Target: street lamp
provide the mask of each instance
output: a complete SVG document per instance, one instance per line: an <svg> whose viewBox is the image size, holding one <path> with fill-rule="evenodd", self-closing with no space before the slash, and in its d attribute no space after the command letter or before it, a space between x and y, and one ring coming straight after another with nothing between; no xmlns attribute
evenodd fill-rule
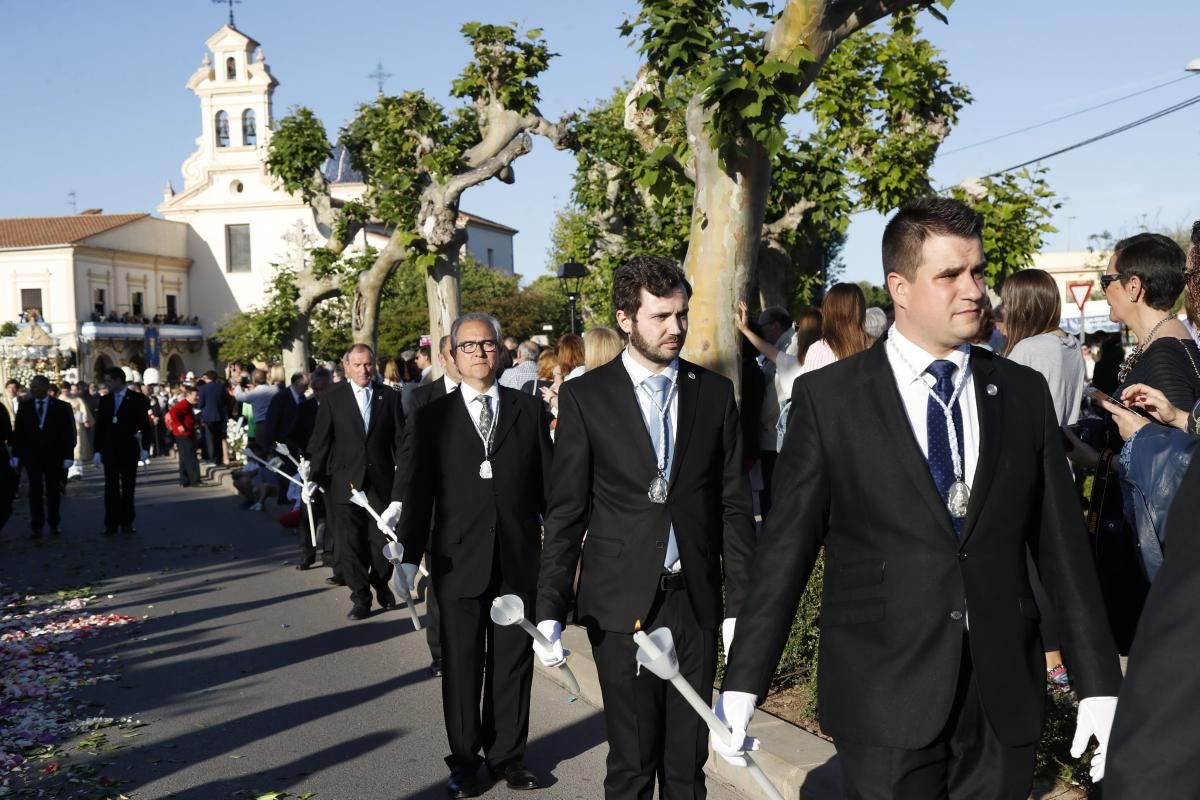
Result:
<svg viewBox="0 0 1200 800"><path fill-rule="evenodd" d="M576 314L576 302L581 291L582 283L588 275L588 270L586 266L572 260L570 260L560 266L557 274L561 288L568 300L571 333L575 335L577 331Z"/></svg>

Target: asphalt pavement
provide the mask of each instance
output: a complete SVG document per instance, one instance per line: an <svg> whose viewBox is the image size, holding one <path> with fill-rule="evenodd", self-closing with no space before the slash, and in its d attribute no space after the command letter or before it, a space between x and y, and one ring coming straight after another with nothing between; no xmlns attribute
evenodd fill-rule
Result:
<svg viewBox="0 0 1200 800"><path fill-rule="evenodd" d="M64 500L64 535L29 541L25 498L16 501L17 513L0 534L0 579L15 589L41 591L87 584L102 598L97 609L142 619L135 632L96 639L89 653L120 657L120 679L76 691L90 714L134 718L146 724L128 736L112 734L109 747L92 756L132 800L255 798L262 794L318 800L393 800L399 798L444 798L446 740L442 723L439 679L426 675L429 657L423 633L416 633L403 606L357 623L345 619L351 606L347 589L326 586L327 569L296 571L296 533L283 531L275 518L285 509L268 500L266 512L243 511L228 482L206 488L179 488L174 459L158 459L139 477L136 533L102 536L102 478L93 467ZM538 673L534 677L528 764L548 785L539 792L512 792L500 783L484 792L489 798L601 798L606 746L602 717L585 699L570 703L560 686ZM709 777L709 798L735 800L743 796Z"/></svg>

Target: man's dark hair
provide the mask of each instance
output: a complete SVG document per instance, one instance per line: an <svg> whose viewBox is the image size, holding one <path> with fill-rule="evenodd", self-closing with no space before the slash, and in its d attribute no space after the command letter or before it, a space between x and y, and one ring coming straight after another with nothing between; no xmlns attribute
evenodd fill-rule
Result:
<svg viewBox="0 0 1200 800"><path fill-rule="evenodd" d="M1141 233L1121 240L1114 247L1115 266L1123 286L1130 277L1138 276L1144 289L1144 301L1149 307L1163 311L1169 311L1184 289L1186 256L1181 247L1169 237L1154 233Z"/></svg>
<svg viewBox="0 0 1200 800"><path fill-rule="evenodd" d="M119 367L110 367L103 370L102 377L105 379L111 379L123 383L127 380L124 371Z"/></svg>
<svg viewBox="0 0 1200 800"><path fill-rule="evenodd" d="M671 259L659 256L635 256L619 266L612 275L612 302L614 311L621 311L631 318L635 317L640 307L642 288L656 297L667 297L680 287L684 289L686 296L690 298L692 289L682 269Z"/></svg>
<svg viewBox="0 0 1200 800"><path fill-rule="evenodd" d="M205 372L202 377L209 382L215 382L218 378L218 373L214 370L210 370Z"/></svg>
<svg viewBox="0 0 1200 800"><path fill-rule="evenodd" d="M424 355L428 359L430 359L432 353L430 345L420 345L417 349L420 354Z"/></svg>
<svg viewBox="0 0 1200 800"><path fill-rule="evenodd" d="M9 379L5 385L6 387L11 386L16 386L20 389L21 383L15 379Z"/></svg>
<svg viewBox="0 0 1200 800"><path fill-rule="evenodd" d="M758 318L758 324L760 328L770 323L776 323L781 329L785 329L792 324L792 320L786 309L780 306L770 306L762 310Z"/></svg>
<svg viewBox="0 0 1200 800"><path fill-rule="evenodd" d="M306 373L302 371L293 373L290 377L290 386L295 384L306 377Z"/></svg>
<svg viewBox="0 0 1200 800"><path fill-rule="evenodd" d="M915 279L921 260L924 241L934 235L982 239L983 217L964 203L950 198L926 197L911 201L903 206L886 225L882 241L882 260L885 278L894 271L910 281Z"/></svg>

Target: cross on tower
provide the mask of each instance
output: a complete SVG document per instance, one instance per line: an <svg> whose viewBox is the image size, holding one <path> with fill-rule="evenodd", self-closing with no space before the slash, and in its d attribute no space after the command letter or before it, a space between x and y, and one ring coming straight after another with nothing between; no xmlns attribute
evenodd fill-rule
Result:
<svg viewBox="0 0 1200 800"><path fill-rule="evenodd" d="M228 4L229 8L229 27L235 27L233 6L236 4L241 4L242 0L210 0L216 5Z"/></svg>
<svg viewBox="0 0 1200 800"><path fill-rule="evenodd" d="M375 70L376 71L366 76L377 81L378 89L378 94L383 95L383 83L384 79L392 77L392 73L386 73L380 59Z"/></svg>

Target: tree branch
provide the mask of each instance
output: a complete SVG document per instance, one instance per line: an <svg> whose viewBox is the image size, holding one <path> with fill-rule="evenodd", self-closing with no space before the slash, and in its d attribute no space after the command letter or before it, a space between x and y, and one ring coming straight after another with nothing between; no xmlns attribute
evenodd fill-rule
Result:
<svg viewBox="0 0 1200 800"><path fill-rule="evenodd" d="M816 203L806 198L797 202L787 209L784 214L774 221L763 225L762 234L764 239L773 240L777 239L785 234L796 230L803 221L808 211L816 207Z"/></svg>
<svg viewBox="0 0 1200 800"><path fill-rule="evenodd" d="M439 187L445 203L454 205L464 191L493 177L519 157L532 149L532 141L529 134L521 131L510 138L506 145L493 154L474 163L468 171L454 175L443 186Z"/></svg>

